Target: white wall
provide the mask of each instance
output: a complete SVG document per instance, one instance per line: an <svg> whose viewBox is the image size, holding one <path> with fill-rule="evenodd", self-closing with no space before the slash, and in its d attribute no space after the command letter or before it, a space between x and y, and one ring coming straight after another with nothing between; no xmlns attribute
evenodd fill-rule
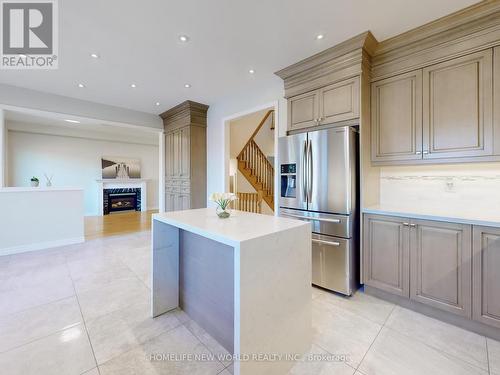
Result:
<svg viewBox="0 0 500 375"><path fill-rule="evenodd" d="M475 210L479 213L490 212L500 212L500 163L467 163L467 164L385 167L381 168L380 203L386 205L404 207L412 206L431 209L437 207L443 208Z"/></svg>
<svg viewBox="0 0 500 375"><path fill-rule="evenodd" d="M269 79L267 87L248 87L239 94L230 96L218 102L211 105L208 112L207 127L207 190L208 196L213 192L228 190L225 184L225 175L228 174L229 164L225 154L226 148L229 148L229 141L226 137L226 126L225 122L242 112L250 112L261 109L270 104L277 101L279 102L277 121L280 136L285 135L286 123L286 102L283 98L284 92L282 80L278 76L274 76ZM229 150L227 152L229 156Z"/></svg>
<svg viewBox="0 0 500 375"><path fill-rule="evenodd" d="M158 205L158 174L159 162L157 145L129 143L87 138L65 135L54 135L23 132L10 129L8 133L8 140L9 186L29 186L30 176L37 176L40 180L41 186L45 186L45 179L43 174L53 175L53 185L57 187L82 187L84 191L84 207L85 215L98 215L98 186L95 179L101 179L101 156L118 156L141 159L141 172L142 178L148 179L148 209L156 209Z"/></svg>

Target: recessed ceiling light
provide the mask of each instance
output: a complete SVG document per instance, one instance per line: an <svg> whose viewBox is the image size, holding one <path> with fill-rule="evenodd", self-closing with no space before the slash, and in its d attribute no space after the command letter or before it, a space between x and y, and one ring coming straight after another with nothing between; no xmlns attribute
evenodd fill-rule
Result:
<svg viewBox="0 0 500 375"><path fill-rule="evenodd" d="M250 74L254 74L255 72L255 70L254 69L250 69L249 72Z"/></svg>
<svg viewBox="0 0 500 375"><path fill-rule="evenodd" d="M184 86L185 88L189 88L192 86L189 84L185 84Z"/></svg>
<svg viewBox="0 0 500 375"><path fill-rule="evenodd" d="M320 40L324 38L324 35L322 34L318 34L316 37L317 40Z"/></svg>
<svg viewBox="0 0 500 375"><path fill-rule="evenodd" d="M63 120L70 123L80 123L80 121L68 119Z"/></svg>
<svg viewBox="0 0 500 375"><path fill-rule="evenodd" d="M156 102L155 104L156 106L160 106L160 102Z"/></svg>
<svg viewBox="0 0 500 375"><path fill-rule="evenodd" d="M98 59L100 56L96 53L92 53L89 55L93 58Z"/></svg>
<svg viewBox="0 0 500 375"><path fill-rule="evenodd" d="M184 43L189 41L190 40L189 36L185 35L180 35L179 38L180 41Z"/></svg>
<svg viewBox="0 0 500 375"><path fill-rule="evenodd" d="M134 83L133 83L129 86L132 88L136 88L138 86Z"/></svg>
<svg viewBox="0 0 500 375"><path fill-rule="evenodd" d="M84 88L86 86L82 83L78 83L78 87L80 88Z"/></svg>

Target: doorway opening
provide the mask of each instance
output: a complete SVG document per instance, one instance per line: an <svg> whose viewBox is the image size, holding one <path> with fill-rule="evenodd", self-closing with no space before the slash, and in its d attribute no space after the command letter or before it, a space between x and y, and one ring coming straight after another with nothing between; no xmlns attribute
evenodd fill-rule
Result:
<svg viewBox="0 0 500 375"><path fill-rule="evenodd" d="M239 117L228 121L229 139L229 169L228 173L229 191L236 194L238 198L235 204L236 209L252 212L274 215L275 147L276 120L274 107L268 107Z"/></svg>

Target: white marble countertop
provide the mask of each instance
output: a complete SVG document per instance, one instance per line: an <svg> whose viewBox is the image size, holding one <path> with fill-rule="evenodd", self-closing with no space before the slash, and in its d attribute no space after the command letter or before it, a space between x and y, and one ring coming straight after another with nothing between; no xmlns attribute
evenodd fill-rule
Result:
<svg viewBox="0 0 500 375"><path fill-rule="evenodd" d="M0 193L26 192L47 192L68 191L82 191L85 189L78 187L47 187L41 186L39 187L8 187L0 188Z"/></svg>
<svg viewBox="0 0 500 375"><path fill-rule="evenodd" d="M417 219L441 221L495 227L500 227L500 212L491 211L489 212L480 212L468 207L459 208L441 207L410 206L374 205L362 209L363 213L379 214L392 216L413 218Z"/></svg>
<svg viewBox="0 0 500 375"><path fill-rule="evenodd" d="M203 236L231 246L235 246L244 241L261 237L271 234L311 224L302 221L267 215L258 214L233 210L231 216L225 219L221 219L216 215L215 208L204 208L198 209L170 212L153 215L153 219Z"/></svg>

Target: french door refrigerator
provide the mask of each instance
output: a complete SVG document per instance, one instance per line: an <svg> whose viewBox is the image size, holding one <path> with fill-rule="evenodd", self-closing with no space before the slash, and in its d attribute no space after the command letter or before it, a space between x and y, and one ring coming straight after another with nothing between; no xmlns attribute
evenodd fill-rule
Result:
<svg viewBox="0 0 500 375"><path fill-rule="evenodd" d="M347 126L285 136L279 139L280 181L280 195L279 200L280 216L309 221L312 225L312 284L350 296L359 284L359 236L357 203L358 199L358 141L357 130Z"/></svg>

